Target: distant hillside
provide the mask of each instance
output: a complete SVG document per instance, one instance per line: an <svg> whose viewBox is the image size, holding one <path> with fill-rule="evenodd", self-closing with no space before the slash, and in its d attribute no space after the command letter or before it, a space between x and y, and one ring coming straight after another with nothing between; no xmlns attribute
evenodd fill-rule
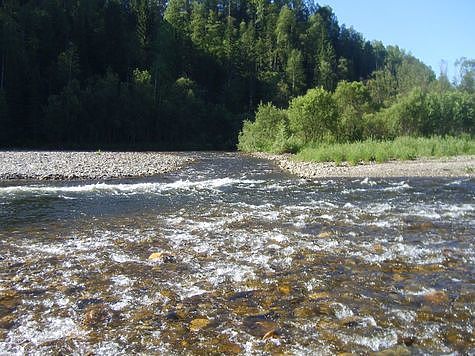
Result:
<svg viewBox="0 0 475 356"><path fill-rule="evenodd" d="M163 1L141 0L22 1L4 0L0 12L0 126L0 143L4 147L110 148L191 149L234 149L244 119L253 117L259 102L271 102L278 107L286 107L289 100L305 93L309 88L320 87L332 93L340 81L365 81L377 105L384 106L399 94L408 92L415 86L424 87L435 81L434 72L420 61L396 47L385 47L379 42L368 43L355 29L340 25L330 7L310 6L301 1L235 0L200 1L170 0L166 7Z"/></svg>

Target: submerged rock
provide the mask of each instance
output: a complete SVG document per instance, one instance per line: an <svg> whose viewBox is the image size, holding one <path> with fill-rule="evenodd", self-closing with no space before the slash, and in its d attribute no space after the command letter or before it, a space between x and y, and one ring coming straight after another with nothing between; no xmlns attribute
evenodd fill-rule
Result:
<svg viewBox="0 0 475 356"><path fill-rule="evenodd" d="M313 300L326 299L330 297L329 293L327 292L316 292L309 295L309 298Z"/></svg>
<svg viewBox="0 0 475 356"><path fill-rule="evenodd" d="M262 340L266 340L272 338L278 338L280 335L279 331L276 329L271 329L263 335Z"/></svg>
<svg viewBox="0 0 475 356"><path fill-rule="evenodd" d="M103 300L98 298L85 298L80 300L79 300L76 305L78 310L79 309L81 310L86 308L89 306L97 304L102 304L103 302Z"/></svg>
<svg viewBox="0 0 475 356"><path fill-rule="evenodd" d="M87 327L95 327L101 325L110 323L112 319L112 313L110 309L106 305L102 304L94 304L96 305L91 305L86 308L83 319L83 325Z"/></svg>
<svg viewBox="0 0 475 356"><path fill-rule="evenodd" d="M399 345L396 346L382 351L381 351L373 353L370 353L370 355L375 356L408 356L412 355L410 349L405 346Z"/></svg>
<svg viewBox="0 0 475 356"><path fill-rule="evenodd" d="M276 316L272 313L267 314L262 314L250 316L245 318L243 322L244 330L248 333L258 338L264 338L267 334L267 339L279 333L277 323L272 319Z"/></svg>
<svg viewBox="0 0 475 356"><path fill-rule="evenodd" d="M16 308L20 303L21 305L21 298L18 292L17 292L13 290L6 290L4 291L0 291L0 312L2 310L1 309L5 309L10 310Z"/></svg>
<svg viewBox="0 0 475 356"><path fill-rule="evenodd" d="M288 295L290 294L292 290L289 284L283 284L278 286L278 290L281 294Z"/></svg>
<svg viewBox="0 0 475 356"><path fill-rule="evenodd" d="M435 291L425 295L424 296L423 298L425 302L432 304L438 304L447 303L449 300L449 298L445 291Z"/></svg>
<svg viewBox="0 0 475 356"><path fill-rule="evenodd" d="M317 236L319 238L328 238L333 236L333 233L330 231L324 231L320 232Z"/></svg>
<svg viewBox="0 0 475 356"><path fill-rule="evenodd" d="M0 318L0 329L9 329L13 326L15 322L15 318L14 316L10 314L11 315L7 315Z"/></svg>
<svg viewBox="0 0 475 356"><path fill-rule="evenodd" d="M176 257L168 253L162 252L153 252L148 258L149 261L153 261L165 263L175 263L176 261Z"/></svg>
<svg viewBox="0 0 475 356"><path fill-rule="evenodd" d="M210 325L211 321L209 319L205 318L198 318L191 321L189 327L191 332L196 332L200 330L205 328Z"/></svg>

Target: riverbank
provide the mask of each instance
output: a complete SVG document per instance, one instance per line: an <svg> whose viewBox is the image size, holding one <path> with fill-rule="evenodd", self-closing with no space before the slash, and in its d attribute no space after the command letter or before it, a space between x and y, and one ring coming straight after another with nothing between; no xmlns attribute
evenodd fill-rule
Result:
<svg viewBox="0 0 475 356"><path fill-rule="evenodd" d="M0 151L0 180L54 180L107 179L151 176L175 171L192 162L194 158L190 155L169 153L149 152L92 152L36 151Z"/></svg>
<svg viewBox="0 0 475 356"><path fill-rule="evenodd" d="M336 178L353 177L357 178L374 177L475 177L475 156L461 156L442 158L424 158L408 161L393 161L382 163L376 163L374 162L356 165L351 165L347 163L336 164L332 162L321 163L300 161L296 160L294 156L289 154L279 155L263 153L254 153L253 156L260 158L268 159L273 161L282 169L303 178Z"/></svg>

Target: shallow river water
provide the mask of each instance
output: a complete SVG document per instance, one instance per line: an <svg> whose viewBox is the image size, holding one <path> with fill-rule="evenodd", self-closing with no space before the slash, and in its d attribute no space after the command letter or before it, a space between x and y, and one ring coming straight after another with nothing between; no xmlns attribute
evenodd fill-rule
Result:
<svg viewBox="0 0 475 356"><path fill-rule="evenodd" d="M237 353L250 354L337 354L343 352L365 354L390 349L401 354L475 354L475 181L471 179L325 179L308 181L287 175L268 162L235 154L195 154L199 161L181 171L156 178L100 182L0 183L0 354L181 354Z"/></svg>

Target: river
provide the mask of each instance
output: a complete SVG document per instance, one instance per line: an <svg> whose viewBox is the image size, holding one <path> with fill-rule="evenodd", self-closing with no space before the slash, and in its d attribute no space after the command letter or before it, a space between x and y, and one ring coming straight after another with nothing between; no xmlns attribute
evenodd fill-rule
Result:
<svg viewBox="0 0 475 356"><path fill-rule="evenodd" d="M2 182L0 188L0 354L81 354L116 355L137 353L152 354L199 354L220 353L267 354L278 353L331 355L343 352L366 353L388 349L416 354L451 353L475 353L475 277L475 180L462 178L344 179L303 180L282 172L270 162L232 153L196 153L197 162L178 172L158 177L100 182Z"/></svg>

